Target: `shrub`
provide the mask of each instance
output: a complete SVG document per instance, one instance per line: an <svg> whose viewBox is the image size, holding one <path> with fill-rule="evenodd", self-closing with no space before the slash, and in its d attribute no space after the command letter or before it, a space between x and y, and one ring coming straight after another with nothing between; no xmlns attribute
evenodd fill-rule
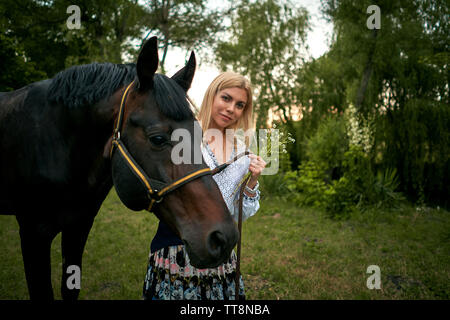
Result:
<svg viewBox="0 0 450 320"><path fill-rule="evenodd" d="M319 126L315 134L307 140L306 147L306 154L309 160L315 163L329 173L332 169L341 167L344 158L344 154L348 148L348 138L346 132L345 119L340 116L332 116L325 119Z"/></svg>
<svg viewBox="0 0 450 320"><path fill-rule="evenodd" d="M349 122L349 116L344 117L333 117L324 122L314 136L308 140L306 152L310 159L302 163L297 171L288 172L284 178L288 190L292 193L291 197L298 205L318 207L326 209L333 218L347 218L354 209L363 209L372 206L387 208L394 206L403 199L401 194L397 192L398 182L396 170L388 169L377 174L370 163L369 146L370 137L363 139L355 140L355 132L364 137L365 136L358 133L355 123L346 126L345 121ZM330 170L338 168L341 174L337 179L331 179ZM349 141L361 141L358 143L349 143Z"/></svg>
<svg viewBox="0 0 450 320"><path fill-rule="evenodd" d="M429 204L438 205L450 208L450 179L450 109L445 101L440 102L418 99L414 99L407 102L402 109L388 111L379 121L379 126L383 129L378 131L377 136L380 154L383 154L379 164L384 167L397 168L401 190L414 202L423 201Z"/></svg>
<svg viewBox="0 0 450 320"><path fill-rule="evenodd" d="M284 179L285 175L283 172L281 172L275 175L260 175L259 179L261 194L262 197L271 196L287 196L290 192L289 188L288 188L286 180Z"/></svg>
<svg viewBox="0 0 450 320"><path fill-rule="evenodd" d="M267 167L278 166L278 170L277 174L269 175L261 175L260 180L261 190L264 195L285 196L290 192L286 185L284 178L285 173L289 171L291 166L290 154L287 151L288 146L296 141L294 140L286 125L273 123L272 128L268 130L267 140L259 140L257 153L262 156L269 156L265 160L267 163ZM272 135L276 132L272 130L277 129L277 136L272 142ZM277 145L272 145L272 143L277 143Z"/></svg>
<svg viewBox="0 0 450 320"><path fill-rule="evenodd" d="M395 169L388 169L375 175L368 158L360 147L352 145L347 153L345 153L344 166L344 175L338 181L334 181L327 192L327 202L326 209L333 217L341 217L346 216L355 208L362 210L372 206L379 208L390 208L395 207L403 201L403 195L396 191L399 185L397 175Z"/></svg>
<svg viewBox="0 0 450 320"><path fill-rule="evenodd" d="M296 203L300 205L318 207L324 207L326 200L326 193L327 187L324 181L324 168L315 162L311 161L308 161L299 167L299 171L294 171L288 172L285 176L285 180L287 183L287 187L293 194L293 198Z"/></svg>

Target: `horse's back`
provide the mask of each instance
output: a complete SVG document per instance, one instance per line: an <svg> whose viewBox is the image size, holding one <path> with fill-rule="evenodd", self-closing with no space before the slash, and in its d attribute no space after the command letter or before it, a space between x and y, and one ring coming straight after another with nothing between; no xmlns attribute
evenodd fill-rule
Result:
<svg viewBox="0 0 450 320"><path fill-rule="evenodd" d="M66 173L66 166L64 161L67 156L65 150L59 146L65 143L61 141L60 124L55 124L55 112L47 100L47 91L50 80L36 82L14 91L0 94L0 213L8 213L13 206L10 199L17 199L23 189L37 189L45 183L63 180Z"/></svg>
<svg viewBox="0 0 450 320"><path fill-rule="evenodd" d="M27 87L23 87L23 88L10 92L0 92L0 123L9 113L22 104L26 96L28 91Z"/></svg>
<svg viewBox="0 0 450 320"><path fill-rule="evenodd" d="M6 180L2 172L6 169L4 163L6 162L5 158L7 157L6 152L6 148L3 148L2 142L5 138L6 132L8 131L7 126L7 116L13 112L17 108L22 105L28 91L27 86L22 88L14 91L8 92L0 92L0 214L4 215L7 214L15 214L14 210L13 205L7 193L9 185Z"/></svg>
<svg viewBox="0 0 450 320"><path fill-rule="evenodd" d="M45 80L36 82L11 92L0 92L0 150L7 151L7 147L16 140L20 139L21 135L27 132L31 132L35 131L38 124L36 116L40 114L47 104L46 93L50 80ZM5 155L5 152L0 152L0 159Z"/></svg>
<svg viewBox="0 0 450 320"><path fill-rule="evenodd" d="M36 94L36 92L40 92L46 94L49 84L51 80L44 80L35 82L16 90L8 92L0 92L0 123L4 125L3 121L7 115L14 111L17 111L27 106L25 103L26 99L29 98L30 93ZM41 98L41 103L44 102ZM35 98L31 97L33 99Z"/></svg>

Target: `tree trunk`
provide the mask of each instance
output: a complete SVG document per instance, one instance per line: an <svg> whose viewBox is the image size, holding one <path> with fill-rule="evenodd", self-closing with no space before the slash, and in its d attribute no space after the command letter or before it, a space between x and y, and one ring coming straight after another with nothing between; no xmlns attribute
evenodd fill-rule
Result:
<svg viewBox="0 0 450 320"><path fill-rule="evenodd" d="M365 98L365 94L372 74L373 68L373 57L376 47L377 29L373 29L372 36L372 41L368 56L367 62L363 73L360 85L358 89L355 104L356 110L361 113L362 110L362 106Z"/></svg>

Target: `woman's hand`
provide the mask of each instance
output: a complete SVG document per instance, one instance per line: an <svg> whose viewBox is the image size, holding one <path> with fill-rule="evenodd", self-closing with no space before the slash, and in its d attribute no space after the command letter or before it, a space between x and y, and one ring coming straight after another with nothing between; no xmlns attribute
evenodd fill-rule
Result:
<svg viewBox="0 0 450 320"><path fill-rule="evenodd" d="M252 189L256 186L258 178L262 172L266 165L266 162L261 157L254 154L249 154L250 161L249 170L251 173L251 177L248 183L248 188Z"/></svg>

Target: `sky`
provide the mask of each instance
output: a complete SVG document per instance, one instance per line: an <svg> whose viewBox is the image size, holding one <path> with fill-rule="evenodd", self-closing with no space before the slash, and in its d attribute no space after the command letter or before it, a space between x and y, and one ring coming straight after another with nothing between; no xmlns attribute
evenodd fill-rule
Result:
<svg viewBox="0 0 450 320"><path fill-rule="evenodd" d="M318 58L328 50L331 39L332 31L332 25L324 20L320 12L320 0L292 0L297 4L306 8L310 16L311 31L309 31L307 39L307 44L309 48L309 55L313 58ZM212 81L220 72L216 66L207 64L197 59L198 64L191 88L188 92L188 94L197 106L200 107L204 94L208 86ZM188 57L188 52L178 49L172 49L167 55L165 67L169 76L172 75L181 68ZM215 0L210 1L211 5L220 6L223 1Z"/></svg>

